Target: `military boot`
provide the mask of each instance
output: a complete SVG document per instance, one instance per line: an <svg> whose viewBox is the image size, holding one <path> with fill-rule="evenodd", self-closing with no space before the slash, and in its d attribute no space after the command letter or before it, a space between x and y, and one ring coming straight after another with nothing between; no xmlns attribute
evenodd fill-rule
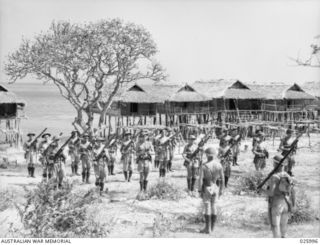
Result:
<svg viewBox="0 0 320 245"><path fill-rule="evenodd" d="M75 173L75 169L73 165L71 165L72 175L76 174Z"/></svg>
<svg viewBox="0 0 320 245"><path fill-rule="evenodd" d="M193 178L191 180L191 191L194 191L194 188L196 180L197 179Z"/></svg>
<svg viewBox="0 0 320 245"><path fill-rule="evenodd" d="M90 172L89 169L86 173L86 183L90 184L88 183L90 183L89 180L90 176Z"/></svg>
<svg viewBox="0 0 320 245"><path fill-rule="evenodd" d="M140 181L140 190L141 192L144 188L144 182L142 181Z"/></svg>
<svg viewBox="0 0 320 245"><path fill-rule="evenodd" d="M132 175L132 171L129 171L128 182L132 181L131 180Z"/></svg>
<svg viewBox="0 0 320 245"><path fill-rule="evenodd" d="M214 229L215 223L216 223L217 215L211 215L211 233Z"/></svg>
<svg viewBox="0 0 320 245"><path fill-rule="evenodd" d="M126 182L128 178L127 174L127 171L122 172L124 173L125 180Z"/></svg>
<svg viewBox="0 0 320 245"><path fill-rule="evenodd" d="M27 168L28 172L28 177L32 176L31 175L31 168L29 167Z"/></svg>
<svg viewBox="0 0 320 245"><path fill-rule="evenodd" d="M191 191L191 179L188 179L187 177L187 183L188 191Z"/></svg>
<svg viewBox="0 0 320 245"><path fill-rule="evenodd" d="M211 223L210 216L208 215L204 215L205 219L205 228L200 231L200 233L210 234L211 232Z"/></svg>
<svg viewBox="0 0 320 245"><path fill-rule="evenodd" d="M225 176L225 188L229 187L228 186L228 183L229 177Z"/></svg>
<svg viewBox="0 0 320 245"><path fill-rule="evenodd" d="M31 170L31 177L34 178L35 178L34 174L35 170L35 167L32 167Z"/></svg>
<svg viewBox="0 0 320 245"><path fill-rule="evenodd" d="M114 165L113 165L110 167L111 171L111 175L115 175L114 172Z"/></svg>
<svg viewBox="0 0 320 245"><path fill-rule="evenodd" d="M144 182L144 185L143 188L145 192L147 190L147 186L148 182L146 179Z"/></svg>
<svg viewBox="0 0 320 245"><path fill-rule="evenodd" d="M86 174L84 169L82 172L82 181L85 182Z"/></svg>

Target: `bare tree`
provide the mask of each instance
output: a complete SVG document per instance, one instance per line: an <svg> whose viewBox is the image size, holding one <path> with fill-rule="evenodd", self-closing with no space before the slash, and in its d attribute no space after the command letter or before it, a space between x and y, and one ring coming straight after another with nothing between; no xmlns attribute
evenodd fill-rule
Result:
<svg viewBox="0 0 320 245"><path fill-rule="evenodd" d="M312 44L310 45L311 51L309 57L305 59L301 59L299 56L297 59L292 59L300 66L304 66L316 68L320 68L320 35L319 35L315 37L318 43L316 44Z"/></svg>
<svg viewBox="0 0 320 245"><path fill-rule="evenodd" d="M18 50L8 56L5 71L12 83L28 75L32 75L46 83L50 81L57 86L62 96L71 103L77 112L75 122L83 127L87 125L92 128L93 115L92 110L97 107L100 114L99 126L103 121L105 115L115 96L123 84L129 83L140 79L147 78L158 80L165 78L162 67L152 59L157 52L156 45L149 32L142 27L132 23L125 23L117 18L110 20L103 20L95 23L81 24L73 24L69 22L53 22L48 31L35 36L33 40L23 40ZM108 93L106 103L100 104L103 91ZM106 92L105 87L111 88Z"/></svg>

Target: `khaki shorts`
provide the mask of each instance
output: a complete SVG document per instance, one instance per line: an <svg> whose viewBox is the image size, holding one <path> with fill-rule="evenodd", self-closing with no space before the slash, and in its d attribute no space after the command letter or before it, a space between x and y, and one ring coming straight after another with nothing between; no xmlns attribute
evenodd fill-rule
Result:
<svg viewBox="0 0 320 245"><path fill-rule="evenodd" d="M138 163L138 172L146 172L150 171L151 165L151 161L147 160L139 160Z"/></svg>

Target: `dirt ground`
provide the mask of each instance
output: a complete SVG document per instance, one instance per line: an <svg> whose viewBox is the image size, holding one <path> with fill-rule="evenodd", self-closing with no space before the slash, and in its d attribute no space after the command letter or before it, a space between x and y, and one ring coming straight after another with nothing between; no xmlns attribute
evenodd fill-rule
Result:
<svg viewBox="0 0 320 245"><path fill-rule="evenodd" d="M96 221L108 224L109 237L208 237L208 235L200 234L199 230L204 226L200 220L202 208L201 198L188 195L179 201L155 200L138 201L136 197L139 192L139 176L135 168L131 183L125 182L121 169L121 164L116 165L116 175L108 178L106 184L109 192L100 197L98 202L89 207L89 212ZM220 219L211 237L226 237L230 238L241 237L272 237L269 225L267 223L267 204L265 196L245 193L235 194L239 183L236 179L247 172L254 171L253 161L253 155L251 151L251 138L241 144L242 151L239 158L239 166L233 167L229 186L218 202ZM296 189L305 191L311 201L312 208L319 211L320 197L320 136L313 134L311 138L311 147L309 147L309 140L306 136L300 140L298 152L296 156L297 164L294 170L294 174L297 182ZM5 193L6 197L17 203L24 203L25 188L34 188L41 180L41 167L37 166L36 178L26 178L26 165L10 165L7 169L0 169L0 193ZM13 206L0 209L0 237L9 237L16 236L15 230L23 230L17 211ZM287 237L320 237L320 223L318 218L315 222L300 224L290 224ZM169 173L166 180L186 192L186 171L182 164L181 155L177 152L173 165L174 172ZM67 162L68 179L74 182L78 192L94 189L94 175L91 173L91 184L81 184L81 176L70 177L71 169ZM267 167L264 171L268 173L271 169L272 163L271 157L276 153L279 143L279 139L275 139L274 146L271 140L267 141L271 158L268 160ZM149 186L156 184L159 180L158 171L153 169L149 177ZM217 146L218 142L215 140L209 143ZM244 151L245 144L249 146L248 150Z"/></svg>

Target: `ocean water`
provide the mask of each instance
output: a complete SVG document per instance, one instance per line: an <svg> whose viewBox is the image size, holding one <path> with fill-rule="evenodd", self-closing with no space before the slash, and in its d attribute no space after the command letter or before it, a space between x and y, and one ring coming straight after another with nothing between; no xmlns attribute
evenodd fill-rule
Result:
<svg viewBox="0 0 320 245"><path fill-rule="evenodd" d="M14 92L21 98L26 101L25 114L27 119L22 119L21 128L25 135L29 132L39 133L46 127L48 128L47 132L54 134L58 134L62 131L65 136L70 134L70 132L73 128L72 123L77 113L69 102L61 96L57 87L53 84L32 83L21 83L18 82L13 84L3 84L8 90Z"/></svg>

